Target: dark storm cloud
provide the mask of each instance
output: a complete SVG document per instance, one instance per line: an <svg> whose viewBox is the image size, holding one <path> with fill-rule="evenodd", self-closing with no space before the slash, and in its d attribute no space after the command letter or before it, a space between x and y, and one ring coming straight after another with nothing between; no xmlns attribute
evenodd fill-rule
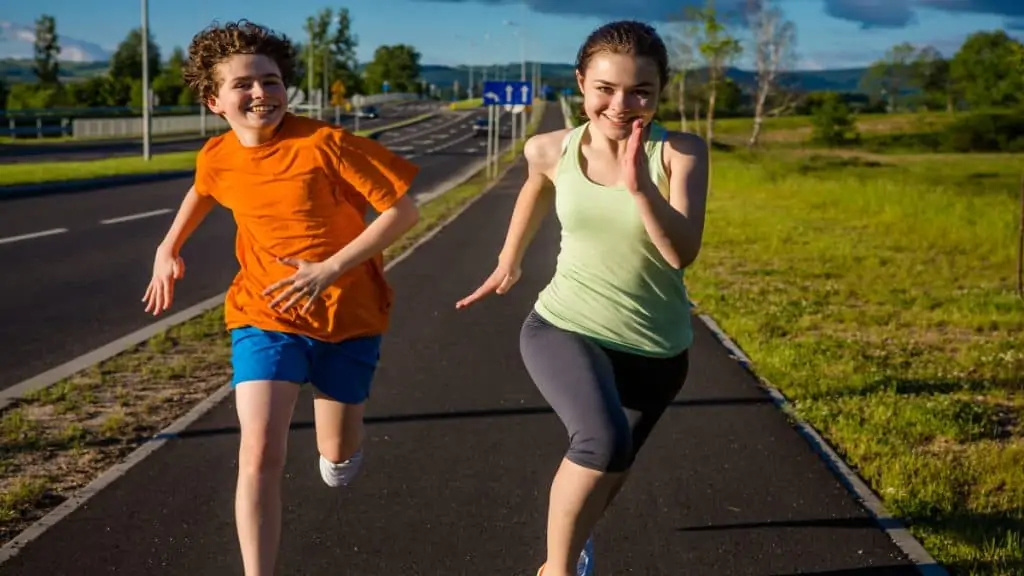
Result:
<svg viewBox="0 0 1024 576"><path fill-rule="evenodd" d="M866 28L902 28L915 22L915 11L919 8L929 8L948 12L982 14L1008 17L1007 28L1019 30L1024 22L1024 0L820 0L826 13L836 18L859 23ZM704 4L703 0L425 0L439 2L475 2L495 5L502 4L509 5L526 4L533 12L557 15L579 15L596 17L604 19L637 19L652 22L663 22L679 19L686 6L700 6ZM735 13L748 0L717 0L716 5L722 13ZM791 0L781 0L782 5L791 4L790 10L809 10L814 2Z"/></svg>
<svg viewBox="0 0 1024 576"><path fill-rule="evenodd" d="M633 19L651 22L663 22L681 19L687 6L699 7L704 5L704 0L426 0L430 1L452 3L475 1L482 4L499 5L519 5L525 3L531 11L544 14L582 16L590 16L609 20L622 19ZM745 0L717 0L716 4L723 13L735 10Z"/></svg>
<svg viewBox="0 0 1024 576"><path fill-rule="evenodd" d="M840 19L859 23L865 28L902 28L914 21L914 14L909 4L909 0L825 0L825 12L831 16Z"/></svg>
<svg viewBox="0 0 1024 576"><path fill-rule="evenodd" d="M1001 16L1011 18L1024 16L1024 0L825 0L827 13L837 18L858 22L866 28L902 28L914 22L916 8L927 8L946 12ZM1013 23L1011 20L1007 25L1012 27Z"/></svg>

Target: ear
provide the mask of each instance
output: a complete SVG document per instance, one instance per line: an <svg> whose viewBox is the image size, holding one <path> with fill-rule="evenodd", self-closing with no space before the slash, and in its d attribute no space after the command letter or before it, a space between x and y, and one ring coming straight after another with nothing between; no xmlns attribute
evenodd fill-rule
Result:
<svg viewBox="0 0 1024 576"><path fill-rule="evenodd" d="M584 85L584 76L577 70L575 74L578 85L579 90L582 95L584 92L583 83Z"/></svg>
<svg viewBox="0 0 1024 576"><path fill-rule="evenodd" d="M223 111L220 107L216 97L212 96L206 99L205 103L211 112L218 115L223 114Z"/></svg>

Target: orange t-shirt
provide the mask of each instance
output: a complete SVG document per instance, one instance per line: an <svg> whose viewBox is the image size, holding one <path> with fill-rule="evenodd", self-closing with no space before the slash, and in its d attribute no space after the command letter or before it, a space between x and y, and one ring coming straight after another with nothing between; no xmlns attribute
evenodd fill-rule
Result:
<svg viewBox="0 0 1024 576"><path fill-rule="evenodd" d="M307 314L302 313L304 298L283 313L268 306L278 292L268 296L261 294L268 286L293 274L296 269L276 260L288 257L315 262L324 261L358 236L366 228L365 215L369 206L382 213L406 193L419 168L371 139L361 137L318 120L287 114L275 138L261 145L245 148L231 132L209 139L198 155L195 182L196 193L211 197L232 212L238 228L235 249L240 268L227 293L225 308L227 329L246 326L304 335L324 341L336 342L355 337L382 334L388 326L393 293L384 276L382 253L347 271L330 287L322 292Z"/></svg>

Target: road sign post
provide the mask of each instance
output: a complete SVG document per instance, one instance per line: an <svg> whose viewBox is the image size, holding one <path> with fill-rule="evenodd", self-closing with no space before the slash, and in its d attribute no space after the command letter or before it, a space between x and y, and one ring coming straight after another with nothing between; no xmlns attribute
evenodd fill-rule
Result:
<svg viewBox="0 0 1024 576"><path fill-rule="evenodd" d="M498 169L498 160L500 156L500 141L499 134L500 128L501 108L513 114L511 125L511 142L514 147L517 141L516 128L517 123L514 115L522 113L527 107L533 105L533 83L529 81L484 81L482 96L482 106L488 107L488 173L490 178L496 177ZM521 135L525 140L525 122ZM489 168L493 160L493 171Z"/></svg>

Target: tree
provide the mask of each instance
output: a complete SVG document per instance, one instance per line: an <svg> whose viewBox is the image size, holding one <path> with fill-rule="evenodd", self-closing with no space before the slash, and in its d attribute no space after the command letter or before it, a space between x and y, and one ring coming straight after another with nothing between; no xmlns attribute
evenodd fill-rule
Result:
<svg viewBox="0 0 1024 576"><path fill-rule="evenodd" d="M111 58L111 64L108 75L113 79L142 80L142 37L141 28L135 28L129 32L125 39L120 43ZM150 81L154 80L160 74L161 60L159 49L154 40L153 34L148 34L148 61Z"/></svg>
<svg viewBox="0 0 1024 576"><path fill-rule="evenodd" d="M373 60L366 66L365 79L367 92L374 93L383 91L383 82L388 82L392 91L399 92L415 92L420 74L420 54L411 46L403 44L398 45L380 46L375 51Z"/></svg>
<svg viewBox="0 0 1024 576"><path fill-rule="evenodd" d="M359 40L351 31L351 17L348 8L339 9L336 15L332 8L324 8L315 15L307 18L304 28L308 40L300 48L302 71L301 86L308 91L327 90L334 79L341 79L349 89L358 87L359 77L356 71L357 63L355 51Z"/></svg>
<svg viewBox="0 0 1024 576"><path fill-rule="evenodd" d="M779 72L792 62L796 37L795 25L790 21L785 20L779 7L768 5L766 0L748 0L747 18L754 40L754 44L757 85L755 100L753 129L747 146L755 146L758 142L765 114L765 105L769 97L776 88Z"/></svg>
<svg viewBox="0 0 1024 576"><path fill-rule="evenodd" d="M351 94L359 92L360 77L358 73L358 63L356 52L358 45L358 37L351 32L351 18L348 8L340 8L337 17L337 24L330 40L332 49L333 59L332 77L340 80Z"/></svg>
<svg viewBox="0 0 1024 576"><path fill-rule="evenodd" d="M34 47L35 73L41 85L49 87L54 87L59 84L59 69L58 56L61 52L56 27L55 17L48 15L43 15L36 21Z"/></svg>
<svg viewBox="0 0 1024 576"><path fill-rule="evenodd" d="M969 36L950 62L950 75L955 89L971 107L1006 107L1021 103L1024 90L1024 79L1013 64L1016 55L1020 49L1020 43L1009 36L1002 30L991 32L977 32Z"/></svg>
<svg viewBox="0 0 1024 576"><path fill-rule="evenodd" d="M166 65L153 83L152 89L162 105L179 105L183 106L195 104L196 99L192 91L188 89L184 81L183 74L185 63L185 57L184 50L180 47L175 47Z"/></svg>
<svg viewBox="0 0 1024 576"><path fill-rule="evenodd" d="M914 76L912 63L916 52L915 47L909 43L904 42L890 48L882 59L875 62L868 68L861 81L862 87L869 92L877 94L887 99L889 112L896 111L900 92L912 86Z"/></svg>
<svg viewBox="0 0 1024 576"><path fill-rule="evenodd" d="M706 117L706 137L709 143L713 141L714 135L713 126L718 84L725 72L725 68L733 62L742 52L742 47L738 39L732 36L718 17L712 1L705 8L692 12L702 25L701 35L699 43L699 50L705 61L709 73L708 88L708 103Z"/></svg>
<svg viewBox="0 0 1024 576"><path fill-rule="evenodd" d="M669 42L672 74L672 82L675 86L675 93L678 111L680 118L682 131L688 131L686 112L687 88L687 80L696 63L699 50L696 39L699 31L699 25L694 9L689 8L684 11L684 18L680 21L678 31L672 35Z"/></svg>
<svg viewBox="0 0 1024 576"><path fill-rule="evenodd" d="M953 112L954 106L953 91L950 79L949 69L949 63L938 50L931 46L925 46L920 48L912 64L911 74L914 85L922 91L926 105L944 106L948 112Z"/></svg>

